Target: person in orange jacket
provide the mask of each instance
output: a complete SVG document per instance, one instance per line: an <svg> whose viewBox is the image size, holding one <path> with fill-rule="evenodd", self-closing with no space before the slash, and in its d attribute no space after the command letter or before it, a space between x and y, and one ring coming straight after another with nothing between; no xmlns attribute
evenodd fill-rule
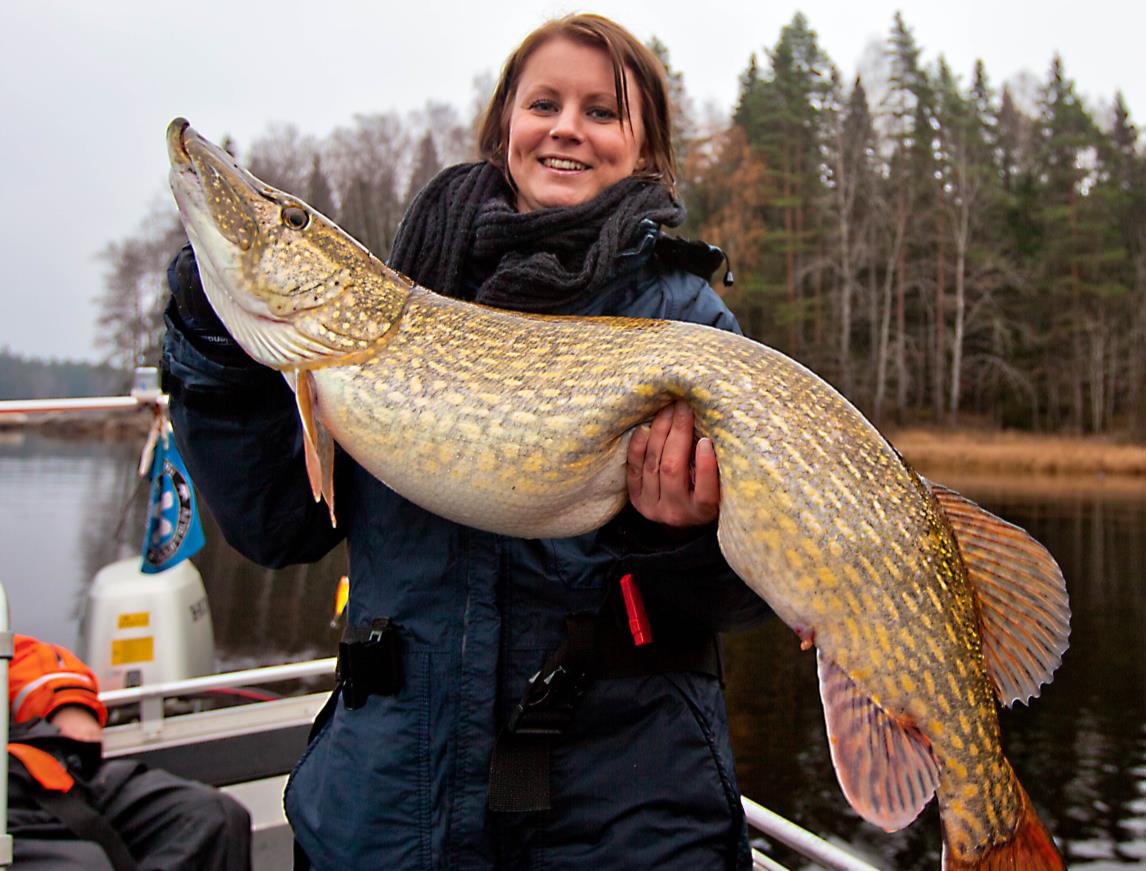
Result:
<svg viewBox="0 0 1146 871"><path fill-rule="evenodd" d="M9 829L13 836L14 866L19 871L128 871L190 869L216 871L247 871L250 867L250 818L244 807L221 791L130 760L102 760L102 730L107 718L94 673L71 650L27 636L16 635L9 675L10 732L9 739Z"/></svg>

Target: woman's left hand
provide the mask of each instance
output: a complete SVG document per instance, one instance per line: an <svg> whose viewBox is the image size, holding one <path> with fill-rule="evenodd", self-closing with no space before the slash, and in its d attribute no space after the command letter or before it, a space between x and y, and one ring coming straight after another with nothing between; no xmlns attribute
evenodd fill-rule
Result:
<svg viewBox="0 0 1146 871"><path fill-rule="evenodd" d="M647 519L675 527L697 526L711 523L718 515L720 493L717 463L711 440L704 438L694 444L694 423L692 411L686 403L679 401L659 411L650 425L639 426L631 437L627 457L627 482L630 500L639 513Z"/></svg>

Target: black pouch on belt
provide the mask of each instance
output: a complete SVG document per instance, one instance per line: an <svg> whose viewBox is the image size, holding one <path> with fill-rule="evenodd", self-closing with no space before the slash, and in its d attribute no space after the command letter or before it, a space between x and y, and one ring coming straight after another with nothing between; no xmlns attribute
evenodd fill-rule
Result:
<svg viewBox="0 0 1146 871"><path fill-rule="evenodd" d="M387 618L377 618L367 626L347 627L339 647L336 675L344 705L348 709L360 708L365 704L369 695L394 695L401 688L402 680L399 639L396 626Z"/></svg>

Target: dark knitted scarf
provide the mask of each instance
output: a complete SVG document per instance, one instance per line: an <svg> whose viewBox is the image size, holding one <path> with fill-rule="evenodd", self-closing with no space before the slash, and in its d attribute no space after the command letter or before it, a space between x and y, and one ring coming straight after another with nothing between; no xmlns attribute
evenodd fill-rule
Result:
<svg viewBox="0 0 1146 871"><path fill-rule="evenodd" d="M587 203L520 214L514 208L514 196L501 171L487 162L454 166L441 172L416 196L399 227L388 263L393 268L434 291L489 305L526 311L543 312L559 309L582 294L602 286L616 265L616 255L638 244L643 234L641 222L647 218L659 225L677 226L684 220L684 211L660 184L632 177L623 179Z"/></svg>

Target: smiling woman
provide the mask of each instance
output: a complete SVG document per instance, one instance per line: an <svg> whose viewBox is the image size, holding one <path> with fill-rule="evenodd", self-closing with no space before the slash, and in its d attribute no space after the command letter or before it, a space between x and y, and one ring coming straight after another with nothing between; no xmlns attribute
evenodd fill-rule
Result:
<svg viewBox="0 0 1146 871"><path fill-rule="evenodd" d="M340 685L287 789L285 804L298 843L315 867L628 867L747 868L751 863L732 762L715 631L760 620L768 608L738 580L721 554L714 529L721 494L712 442L695 438L692 410L666 396L646 410L653 418L613 441L607 469L613 499L590 533L530 525L489 533L490 501L471 516L455 513L468 489L432 485L442 501L407 501L345 452L332 456L339 501L337 530L309 496L295 400L282 378L250 361L225 361L215 354L222 323L209 323L193 303L205 293L188 268L174 268L165 361L177 440L201 493L230 542L258 563L313 561L346 537L351 579ZM654 55L627 31L599 16L580 15L551 22L529 36L507 62L481 128L481 162L446 168L418 194L402 221L388 265L440 294L520 311L689 321L738 333L735 321L707 282L712 260L691 267L689 252L703 249L660 234L685 218L676 199L665 76ZM557 412L592 380L546 338L548 320L522 319L521 341L484 342L472 329L477 311L448 301L471 329L456 342L427 341L434 352L389 370L430 402L401 402L418 420L375 429L413 445L435 444L433 463L455 463L460 480L496 473L520 492L542 479L517 434L536 397ZM212 302L232 273L218 265L241 256L257 271L294 242L317 249L339 233L316 215L289 234L280 215L251 199L275 245L232 251L216 231L200 173L246 192L253 182L222 152L176 125L172 178L196 252L183 251L176 266L200 266ZM357 359L366 367L429 326L399 294L400 304ZM338 436L329 381L300 376L299 409ZM307 368L307 361L268 358L234 312L218 312L243 348L277 369ZM654 644L639 650L625 608L641 596ZM374 261L339 289L366 298ZM508 358L543 362L503 378ZM414 466L400 461L387 479L396 489ZM552 507L530 505L528 522L552 520ZM314 294L333 289L328 273L315 273ZM435 424L443 401L459 427ZM292 287L307 269L283 261ZM489 411L490 396L504 396L509 412ZM324 315L317 295L303 317ZM366 252L348 241L328 251ZM480 454L458 453L466 438ZM350 362L335 352L331 370ZM393 281L407 295L424 291Z"/></svg>

